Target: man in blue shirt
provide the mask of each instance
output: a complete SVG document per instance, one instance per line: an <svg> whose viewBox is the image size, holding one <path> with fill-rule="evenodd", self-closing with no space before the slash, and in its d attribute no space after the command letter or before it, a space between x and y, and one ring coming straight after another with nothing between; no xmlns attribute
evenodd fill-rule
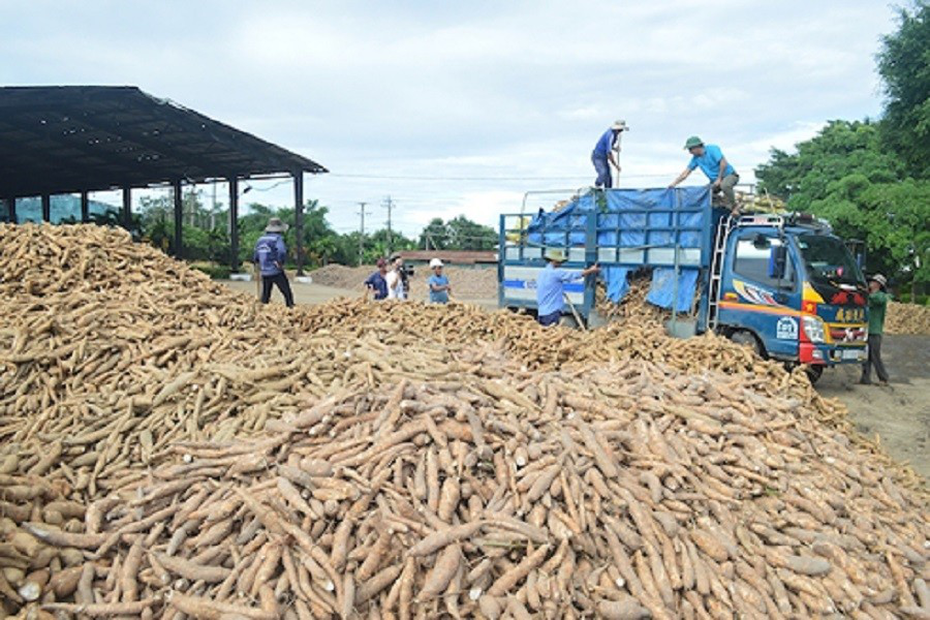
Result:
<svg viewBox="0 0 930 620"><path fill-rule="evenodd" d="M286 258L286 248L283 237L289 226L279 218L274 217L269 219L264 235L257 240L253 254L253 263L259 264L262 286L261 303L266 304L270 301L272 286L276 285L284 297L287 307L293 307L294 303L292 292L286 275L283 269L283 264Z"/></svg>
<svg viewBox="0 0 930 620"><path fill-rule="evenodd" d="M714 192L722 192L724 199L724 205L733 211L737 210L734 187L739 182L739 176L724 156L719 146L711 144L705 145L698 136L690 136L683 147L691 153L692 158L682 173L670 184L669 188L674 187L686 179L695 168L700 167L712 184Z"/></svg>
<svg viewBox="0 0 930 620"><path fill-rule="evenodd" d="M595 186L599 187L612 188L612 182L610 170L610 163L617 168L619 175L620 167L617 159L617 155L621 149L621 132L629 130L624 120L617 120L611 126L599 139L592 153L592 162L595 168L597 175Z"/></svg>
<svg viewBox="0 0 930 620"><path fill-rule="evenodd" d="M538 320L541 325L546 326L558 324L564 302L564 284L581 279L592 273L596 273L601 270L597 264L581 271L571 271L561 269L561 265L567 259L561 250L549 249L544 256L548 262L547 266L538 274L536 280Z"/></svg>
<svg viewBox="0 0 930 620"><path fill-rule="evenodd" d="M434 258L429 262L430 267L433 271L433 275L428 278L429 298L430 303L438 303L443 304L448 303L451 290L448 278L442 273L443 265L442 261L438 258Z"/></svg>
<svg viewBox="0 0 930 620"><path fill-rule="evenodd" d="M383 258L378 258L377 265L378 270L373 273L365 280L364 284L366 287L366 296L374 292L374 300L385 300L388 296L388 285L385 277L387 273L387 261Z"/></svg>

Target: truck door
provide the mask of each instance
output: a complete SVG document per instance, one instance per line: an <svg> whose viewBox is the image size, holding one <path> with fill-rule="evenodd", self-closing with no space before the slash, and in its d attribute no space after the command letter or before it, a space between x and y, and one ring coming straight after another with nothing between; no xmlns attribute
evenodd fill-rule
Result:
<svg viewBox="0 0 930 620"><path fill-rule="evenodd" d="M738 229L731 236L723 282L719 316L721 324L731 331L742 330L750 331L758 338L763 349L770 357L781 359L797 359L799 335L799 312L800 296L797 273L791 251L785 239L779 237L777 231L770 229Z"/></svg>

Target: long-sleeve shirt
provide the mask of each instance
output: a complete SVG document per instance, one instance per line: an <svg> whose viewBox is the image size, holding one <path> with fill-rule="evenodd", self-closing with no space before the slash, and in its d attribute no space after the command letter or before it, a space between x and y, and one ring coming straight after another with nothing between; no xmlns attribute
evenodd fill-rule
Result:
<svg viewBox="0 0 930 620"><path fill-rule="evenodd" d="M550 262L539 274L536 279L537 297L537 308L539 316L545 316L562 310L564 303L563 297L564 293L564 284L570 282L581 279L583 275L578 271L572 271L554 267Z"/></svg>
<svg viewBox="0 0 930 620"><path fill-rule="evenodd" d="M286 258L286 247L283 239L283 235L279 233L267 233L258 239L253 254L253 262L259 263L260 271L262 276L274 276L283 272L282 266Z"/></svg>
<svg viewBox="0 0 930 620"><path fill-rule="evenodd" d="M388 297L388 288L387 283L384 277L379 271L375 271L366 279L364 283L366 287L374 292L374 300L382 300Z"/></svg>
<svg viewBox="0 0 930 620"><path fill-rule="evenodd" d="M891 297L888 293L881 291L877 291L869 294L869 320L868 331L869 335L882 335L887 304Z"/></svg>

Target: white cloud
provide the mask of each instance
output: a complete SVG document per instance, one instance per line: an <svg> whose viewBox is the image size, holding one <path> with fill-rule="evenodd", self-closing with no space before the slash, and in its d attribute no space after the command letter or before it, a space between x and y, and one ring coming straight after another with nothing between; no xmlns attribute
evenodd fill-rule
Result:
<svg viewBox="0 0 930 620"><path fill-rule="evenodd" d="M378 205L387 193L397 197L399 225L410 233L435 214L445 218L463 213L493 225L495 210L513 210L526 190L543 187L573 187L594 181L589 155L597 138L615 118L625 118L633 129L624 139L622 186L663 185L688 161L680 146L693 133L720 145L746 180L772 147L787 149L810 136L828 119L874 116L882 109L873 62L880 34L894 29L892 8L873 0L821 3L798 0L753 4L740 0L670 0L654 3L606 3L586 0L443 3L307 2L276 0L260 3L197 2L121 3L110 0L84 0L80 3L36 0L27 3L4 3L0 31L0 82L8 84L133 84L307 155L330 168L334 175L311 180L306 191L332 207L332 221L342 230L357 226L357 201ZM286 205L292 197L287 187L260 194L262 200ZM379 226L384 214L378 207L371 223Z"/></svg>

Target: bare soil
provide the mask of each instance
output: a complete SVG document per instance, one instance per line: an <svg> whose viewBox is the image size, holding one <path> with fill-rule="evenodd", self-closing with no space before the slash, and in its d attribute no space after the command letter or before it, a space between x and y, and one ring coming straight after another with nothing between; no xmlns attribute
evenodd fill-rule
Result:
<svg viewBox="0 0 930 620"><path fill-rule="evenodd" d="M888 453L900 461L908 461L926 480L930 481L930 336L886 334L883 338L882 351L884 363L890 375L890 384L886 387L858 384L861 372L859 365L843 366L826 371L816 386L823 396L838 398L848 407L850 417L860 432L871 437L878 436ZM873 370L872 381L877 381Z"/></svg>
<svg viewBox="0 0 930 620"><path fill-rule="evenodd" d="M897 460L909 462L926 480L930 481L930 336L885 334L883 345L883 355L886 367L891 375L891 384L886 387L858 385L861 368L857 365L849 365L826 370L817 385L818 391L826 397L836 397L846 405L851 419L861 433L873 438L877 435L887 451ZM338 297L358 297L362 292L314 284L291 283L296 302L300 304L319 304ZM256 295L256 282L224 282L232 289ZM497 309L497 300L486 297L462 300L490 309ZM281 294L275 289L272 294L272 302L281 303Z"/></svg>

